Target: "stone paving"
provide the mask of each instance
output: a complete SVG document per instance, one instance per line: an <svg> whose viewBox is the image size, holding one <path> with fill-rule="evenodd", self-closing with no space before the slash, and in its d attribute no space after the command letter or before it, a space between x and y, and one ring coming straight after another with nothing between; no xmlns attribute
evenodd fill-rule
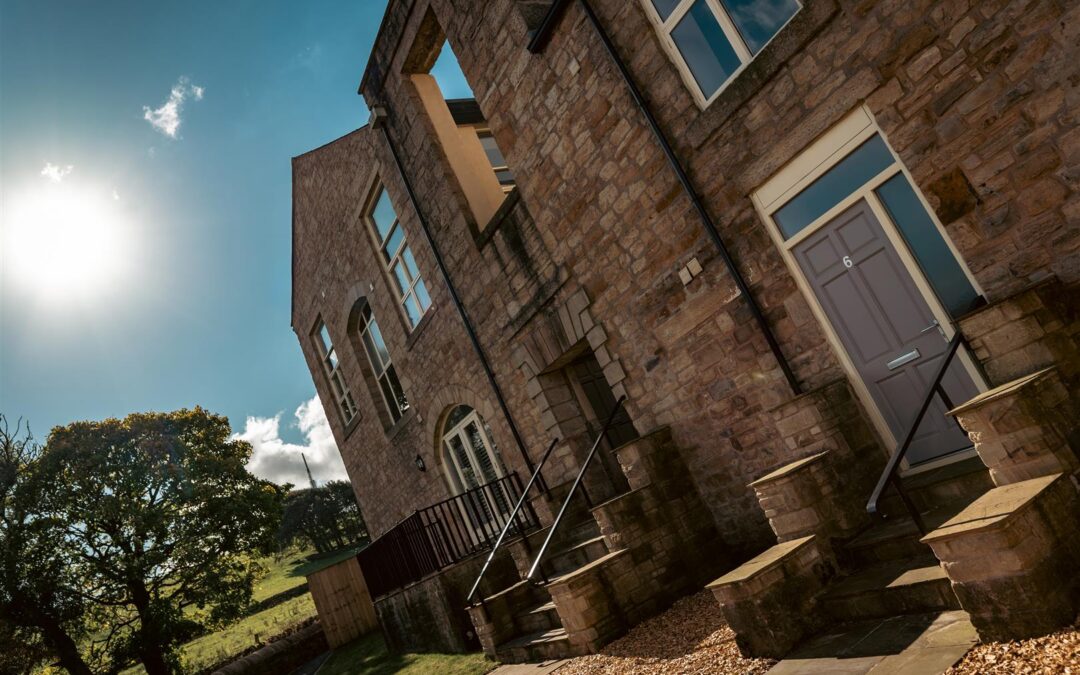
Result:
<svg viewBox="0 0 1080 675"><path fill-rule="evenodd" d="M820 675L824 673L841 675L939 675L962 659L979 639L965 612L951 611L938 614L902 616L853 624L810 640L768 671L768 675Z"/></svg>

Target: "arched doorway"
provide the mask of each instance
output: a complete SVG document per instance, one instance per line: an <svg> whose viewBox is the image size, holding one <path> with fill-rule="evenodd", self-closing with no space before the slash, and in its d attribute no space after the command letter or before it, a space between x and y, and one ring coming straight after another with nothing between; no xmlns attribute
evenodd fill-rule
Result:
<svg viewBox="0 0 1080 675"><path fill-rule="evenodd" d="M477 528L488 529L493 521L505 522L513 506L505 485L499 481L507 475L488 426L476 410L466 405L458 405L451 410L443 424L440 441L444 467L452 494L467 496L461 503L467 517Z"/></svg>

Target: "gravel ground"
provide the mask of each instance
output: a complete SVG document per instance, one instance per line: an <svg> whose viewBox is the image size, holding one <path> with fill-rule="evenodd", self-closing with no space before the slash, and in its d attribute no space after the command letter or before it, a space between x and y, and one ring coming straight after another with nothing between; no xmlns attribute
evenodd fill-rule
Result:
<svg viewBox="0 0 1080 675"><path fill-rule="evenodd" d="M978 645L969 652L960 663L947 671L947 675L1080 675L1080 617L1073 627L1043 637L1015 642L1000 642Z"/></svg>
<svg viewBox="0 0 1080 675"><path fill-rule="evenodd" d="M679 601L666 612L635 627L625 636L607 646L598 654L573 659L557 671L557 675L618 675L686 674L761 675L776 663L766 659L746 659L741 656L734 641L734 634L725 623L719 607L710 591L703 591Z"/></svg>

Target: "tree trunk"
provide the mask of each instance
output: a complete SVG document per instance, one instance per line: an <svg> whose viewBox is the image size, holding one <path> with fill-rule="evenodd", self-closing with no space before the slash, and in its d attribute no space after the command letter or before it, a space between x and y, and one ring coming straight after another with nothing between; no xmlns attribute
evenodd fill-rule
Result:
<svg viewBox="0 0 1080 675"><path fill-rule="evenodd" d="M73 675L93 675L91 670L84 661L76 643L57 622L48 617L37 615L39 626L49 647L54 651L62 667Z"/></svg>
<svg viewBox="0 0 1080 675"><path fill-rule="evenodd" d="M150 595L146 588L138 584L128 585L132 595L132 599L140 619L140 626L138 634L139 645L138 650L141 661L148 675L171 675L171 671L168 665L165 652L162 647L163 637L157 620L150 608Z"/></svg>

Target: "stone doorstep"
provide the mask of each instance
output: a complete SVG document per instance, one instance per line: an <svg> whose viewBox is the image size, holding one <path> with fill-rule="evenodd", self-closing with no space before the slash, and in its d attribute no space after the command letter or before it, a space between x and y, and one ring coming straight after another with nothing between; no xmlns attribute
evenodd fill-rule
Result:
<svg viewBox="0 0 1080 675"><path fill-rule="evenodd" d="M792 558L805 547L813 545L816 535L810 535L802 538L778 544L772 547L730 572L708 584L706 588L714 592L718 589L744 583L754 578L763 576L772 570L776 569Z"/></svg>
<svg viewBox="0 0 1080 675"><path fill-rule="evenodd" d="M747 486L755 489L761 486L787 477L805 468L822 461L830 453L827 450L790 463L781 467L766 475L748 484Z"/></svg>
<svg viewBox="0 0 1080 675"><path fill-rule="evenodd" d="M996 527L1030 507L1038 496L1058 480L1067 480L1064 474L1059 473L994 488L980 497L938 528L920 539L922 543L929 544Z"/></svg>
<svg viewBox="0 0 1080 675"><path fill-rule="evenodd" d="M580 579L593 573L603 567L611 563L615 560L629 553L629 549L624 548L609 553L585 565L563 575L553 579L544 587L554 594L555 589L571 584Z"/></svg>
<svg viewBox="0 0 1080 675"><path fill-rule="evenodd" d="M954 417L969 412L989 403L1012 395L1031 385L1049 377L1058 370L1056 366L1052 366L1001 385L979 395L967 402L951 410L947 414Z"/></svg>

